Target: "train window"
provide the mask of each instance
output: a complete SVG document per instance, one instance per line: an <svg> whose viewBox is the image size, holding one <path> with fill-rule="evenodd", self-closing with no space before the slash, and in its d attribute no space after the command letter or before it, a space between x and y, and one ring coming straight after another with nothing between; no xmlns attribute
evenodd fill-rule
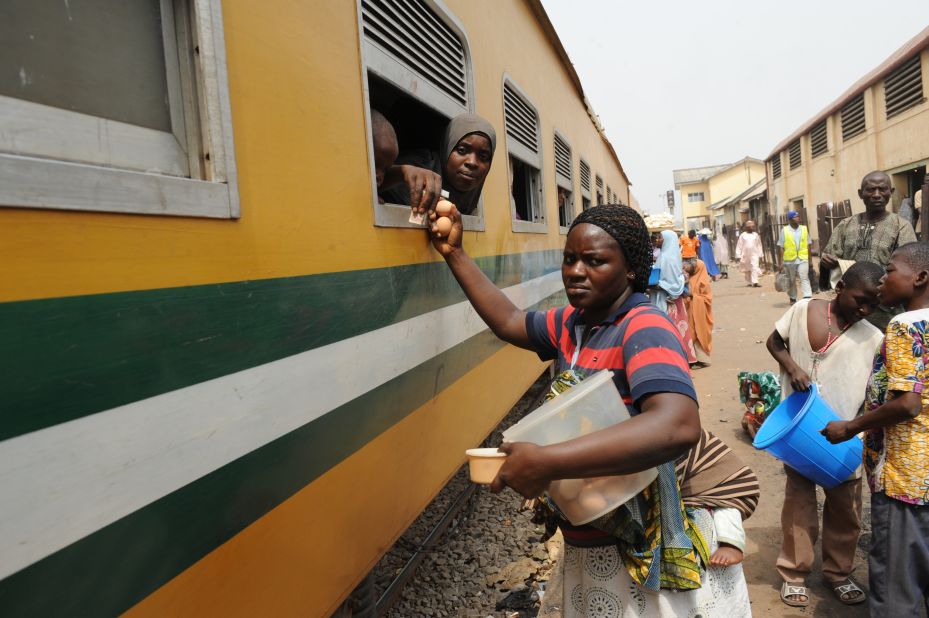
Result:
<svg viewBox="0 0 929 618"><path fill-rule="evenodd" d="M554 135L555 175L557 194L559 224L560 232L566 234L574 216L574 194L572 153L570 145L564 137L556 131Z"/></svg>
<svg viewBox="0 0 929 618"><path fill-rule="evenodd" d="M366 93L370 107L383 114L396 131L400 154L398 161L425 167L441 167L436 162L445 130L450 119L473 109L473 84L467 39L459 22L439 2L420 0L359 0L360 27L362 34L362 54L367 84ZM378 194L373 147L369 138L369 160L372 182L372 199L375 211L375 225L385 227L411 227L408 190L400 184ZM464 228L470 230L484 230L483 200L472 214L463 216ZM370 117L366 134L371 135Z"/></svg>
<svg viewBox="0 0 929 618"><path fill-rule="evenodd" d="M584 159L580 159L579 163L581 187L582 209L585 211L589 209L591 205L591 173L589 164Z"/></svg>
<svg viewBox="0 0 929 618"><path fill-rule="evenodd" d="M542 164L539 117L535 107L528 98L509 78L505 76L503 88L504 117L511 191L511 203L512 229L516 232L546 232L543 185L541 175Z"/></svg>
<svg viewBox="0 0 929 618"><path fill-rule="evenodd" d="M596 194L596 205L600 205L604 204L604 200L603 189L604 187L602 178L598 175L595 176Z"/></svg>
<svg viewBox="0 0 929 618"><path fill-rule="evenodd" d="M101 0L91 3L64 3L51 0L11 0L0 5L0 40L4 41L5 59L19 70L0 73L0 205L58 209L237 218L239 211L227 85L220 0L155 0L127 3L120 0Z"/></svg>

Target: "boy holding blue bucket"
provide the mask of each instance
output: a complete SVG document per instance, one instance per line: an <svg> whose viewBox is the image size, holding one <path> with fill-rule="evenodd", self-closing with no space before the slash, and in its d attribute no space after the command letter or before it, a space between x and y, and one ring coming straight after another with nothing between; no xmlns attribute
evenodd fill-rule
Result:
<svg viewBox="0 0 929 618"><path fill-rule="evenodd" d="M919 616L922 607L929 609L926 596L929 589L929 243L914 242L902 246L894 252L879 288L879 300L887 306L904 305L905 312L893 318L888 325L884 344L875 358L866 396L865 413L853 420L830 422L822 432L830 442L839 443L865 430L864 462L872 494L872 541L869 558L870 612L872 616Z"/></svg>
<svg viewBox="0 0 929 618"><path fill-rule="evenodd" d="M877 306L877 286L885 271L879 265L869 262L858 262L849 268L836 286L836 296L833 300L803 299L792 306L777 322L767 344L769 351L781 367L782 400L795 391L806 391L815 381L821 397L841 418L848 420L856 416L861 408L873 358L882 338L881 332L863 319ZM786 481L785 496L781 519L784 544L775 565L782 579L781 598L786 605L801 607L809 605L810 596L805 582L814 562L814 546L819 533L816 491L816 484L785 464ZM847 605L865 601L865 593L850 577L854 567L854 557L861 526L861 490L860 469L848 480L831 489L824 488L825 496L822 545L824 579L839 600Z"/></svg>

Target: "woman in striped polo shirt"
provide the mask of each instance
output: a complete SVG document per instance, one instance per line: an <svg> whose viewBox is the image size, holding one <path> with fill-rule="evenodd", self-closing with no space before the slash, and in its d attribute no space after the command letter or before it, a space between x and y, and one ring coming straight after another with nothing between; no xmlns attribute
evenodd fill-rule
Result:
<svg viewBox="0 0 929 618"><path fill-rule="evenodd" d="M739 478L740 482L715 493L716 502L691 498L686 505L678 486L691 486L676 476L675 462L686 461L692 449L706 443L708 434L701 432L696 393L688 371L688 360L674 325L644 294L650 272L652 247L646 226L637 212L626 206L604 205L582 212L571 225L564 248L561 274L570 305L542 312L520 310L483 273L461 247L462 229L457 211L452 211L453 231L445 238L432 229L432 240L480 316L497 336L513 345L534 351L544 360L556 360L561 379L575 382L603 368L614 372L614 383L633 417L628 421L566 442L545 446L526 443L503 444L507 459L491 487L496 492L508 486L529 499L542 495L552 480L630 474L657 466L659 478L641 493L608 516L609 526L573 526L564 520L558 522L566 539L564 616L689 615L750 616L747 589L740 565L710 567L710 555L720 544L709 507L744 506L743 517L750 513L757 501L757 479L734 458L712 445L713 460L733 473L722 478Z"/></svg>

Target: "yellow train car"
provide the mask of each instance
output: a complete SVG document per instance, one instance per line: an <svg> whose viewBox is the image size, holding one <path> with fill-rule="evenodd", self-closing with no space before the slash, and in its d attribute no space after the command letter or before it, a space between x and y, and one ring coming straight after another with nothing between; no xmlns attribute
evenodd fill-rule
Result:
<svg viewBox="0 0 929 618"><path fill-rule="evenodd" d="M534 355L501 344L476 316L405 206L379 203L375 187L369 109L377 106L396 124L401 146L433 144L443 123L460 112L478 112L496 127L499 143L478 210L466 219L465 245L487 274L523 308L561 302L560 251L572 215L592 202L629 202L629 181L583 95L579 81L538 0L481 3L456 0L319 0L309 1L174 0L70 2L13 0L0 4L0 282L0 616L326 615L332 612L463 462L463 452L483 439L544 367Z"/></svg>

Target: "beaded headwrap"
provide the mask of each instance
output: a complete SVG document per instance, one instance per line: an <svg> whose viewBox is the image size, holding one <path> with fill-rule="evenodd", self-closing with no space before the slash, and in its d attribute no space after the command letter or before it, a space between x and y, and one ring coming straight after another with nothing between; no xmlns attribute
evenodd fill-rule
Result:
<svg viewBox="0 0 929 618"><path fill-rule="evenodd" d="M579 224L587 223L601 228L617 241L629 266L636 277L630 282L634 291L642 292L646 290L652 264L652 244L647 227L639 213L630 207L623 205L609 205L596 206L580 213L573 221L571 229Z"/></svg>

